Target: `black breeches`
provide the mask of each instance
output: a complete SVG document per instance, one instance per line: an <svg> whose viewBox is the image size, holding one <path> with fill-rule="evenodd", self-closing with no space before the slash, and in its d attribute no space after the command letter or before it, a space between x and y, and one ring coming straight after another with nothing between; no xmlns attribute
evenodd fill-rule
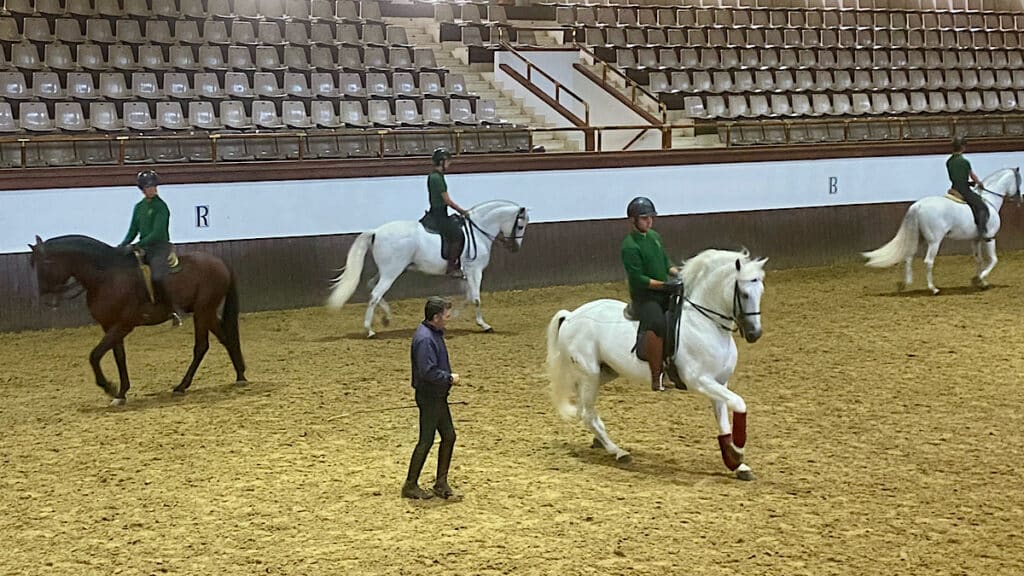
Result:
<svg viewBox="0 0 1024 576"><path fill-rule="evenodd" d="M647 300L642 302L636 301L633 302L633 308L640 323L640 327L641 331L652 331L659 337L664 339L667 331L665 315L667 308L667 302L664 304L657 300Z"/></svg>
<svg viewBox="0 0 1024 576"><path fill-rule="evenodd" d="M986 230L989 213L988 207L980 195L972 190L966 185L959 185L955 187L960 194L971 209L977 229L982 236L986 235Z"/></svg>
<svg viewBox="0 0 1024 576"><path fill-rule="evenodd" d="M450 242L458 242L461 238L462 233L461 226L450 217L446 211L431 211L435 225L442 235Z"/></svg>
<svg viewBox="0 0 1024 576"><path fill-rule="evenodd" d="M169 272L168 258L172 249L170 243L160 243L145 248L145 261L150 267L152 281L157 284L161 283L167 276Z"/></svg>

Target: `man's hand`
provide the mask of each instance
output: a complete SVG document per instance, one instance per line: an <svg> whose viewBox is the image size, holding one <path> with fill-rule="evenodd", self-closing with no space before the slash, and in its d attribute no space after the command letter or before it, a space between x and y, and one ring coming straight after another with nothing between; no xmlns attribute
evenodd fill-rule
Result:
<svg viewBox="0 0 1024 576"><path fill-rule="evenodd" d="M673 290L683 285L683 279L679 276L672 276L663 283L663 289L669 291Z"/></svg>
<svg viewBox="0 0 1024 576"><path fill-rule="evenodd" d="M460 383L460 378L459 374L455 373L451 373L451 381L452 385L456 385Z"/></svg>
<svg viewBox="0 0 1024 576"><path fill-rule="evenodd" d="M120 250L123 255L132 255L135 251L137 247L135 244L123 244L119 246Z"/></svg>

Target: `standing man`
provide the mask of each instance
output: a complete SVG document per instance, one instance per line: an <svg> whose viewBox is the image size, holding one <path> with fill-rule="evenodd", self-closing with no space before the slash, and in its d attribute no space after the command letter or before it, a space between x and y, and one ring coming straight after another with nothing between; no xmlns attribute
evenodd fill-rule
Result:
<svg viewBox="0 0 1024 576"><path fill-rule="evenodd" d="M446 273L452 278L464 278L460 262L464 240L461 228L449 218L447 210L449 206L465 218L469 214L450 198L444 175L447 169L451 153L445 148L438 148L433 151L432 158L433 168L427 179L429 198L429 212L435 225L442 235L448 242L449 249L447 269Z"/></svg>
<svg viewBox="0 0 1024 576"><path fill-rule="evenodd" d="M679 284L677 268L672 266L663 246L660 235L653 229L654 218L657 214L653 202L645 197L636 197L627 205L627 214L632 230L623 241L620 254L627 278L632 308L640 324L640 330L645 333L644 341L651 377L651 387L653 391L665 391L662 379L664 364L664 342L667 330L665 314L669 306L670 289Z"/></svg>
<svg viewBox="0 0 1024 576"><path fill-rule="evenodd" d="M181 326L181 313L175 305L165 282L169 273L168 259L172 250L169 235L169 208L158 194L159 177L155 171L147 170L137 174L137 185L145 197L135 205L129 231L120 245L128 254L138 248L143 250L143 261L150 266L151 279L157 302L165 304L170 308L173 326ZM139 239L136 244L131 244L138 235Z"/></svg>
<svg viewBox="0 0 1024 576"><path fill-rule="evenodd" d="M988 240L987 235L988 207L979 193L974 192L971 188L972 181L979 191L983 189L980 178L973 172L970 162L963 156L966 146L966 137L957 135L952 141L953 154L946 161L947 171L953 188L956 189L971 209L980 239Z"/></svg>
<svg viewBox="0 0 1024 576"><path fill-rule="evenodd" d="M403 497L413 499L428 499L435 495L446 499L453 496L453 492L447 481L456 435L447 399L451 386L460 383L459 375L451 372L449 358L444 339L444 329L451 315L452 303L440 297L431 297L425 304L423 321L416 329L411 344L412 383L419 412L419 439L412 455L406 479L401 492ZM437 472L431 494L419 487L418 480L434 440L435 432L440 433L441 441L438 455Z"/></svg>

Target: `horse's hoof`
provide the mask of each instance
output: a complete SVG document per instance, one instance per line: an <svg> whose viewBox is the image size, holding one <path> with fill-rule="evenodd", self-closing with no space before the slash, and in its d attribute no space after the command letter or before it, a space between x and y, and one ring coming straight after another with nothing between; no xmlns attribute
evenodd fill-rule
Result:
<svg viewBox="0 0 1024 576"><path fill-rule="evenodd" d="M616 456L616 463L618 464L627 465L632 463L633 461L631 454L627 453L623 453Z"/></svg>
<svg viewBox="0 0 1024 576"><path fill-rule="evenodd" d="M493 327L487 326L489 327L484 328L483 331L485 333L493 333L494 331Z"/></svg>
<svg viewBox="0 0 1024 576"><path fill-rule="evenodd" d="M742 463L736 470L736 478L743 481L751 481L756 480L756 476L750 467Z"/></svg>
<svg viewBox="0 0 1024 576"><path fill-rule="evenodd" d="M172 395L177 396L182 396L186 393L184 389L174 388L172 391Z"/></svg>
<svg viewBox="0 0 1024 576"><path fill-rule="evenodd" d="M940 292L941 291L937 288L931 288L930 290L932 295L938 295Z"/></svg>
<svg viewBox="0 0 1024 576"><path fill-rule="evenodd" d="M376 332L372 331L369 331L367 335L367 339L374 339L376 335Z"/></svg>
<svg viewBox="0 0 1024 576"><path fill-rule="evenodd" d="M113 398L110 404L112 406L122 406L126 404L126 399L124 398Z"/></svg>
<svg viewBox="0 0 1024 576"><path fill-rule="evenodd" d="M250 383L246 380L242 379L240 380L236 380L233 384L237 387L244 387L248 385Z"/></svg>

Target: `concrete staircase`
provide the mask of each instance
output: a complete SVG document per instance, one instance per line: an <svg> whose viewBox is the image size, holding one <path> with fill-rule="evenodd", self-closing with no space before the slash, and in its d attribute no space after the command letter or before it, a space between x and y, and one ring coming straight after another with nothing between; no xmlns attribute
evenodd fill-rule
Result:
<svg viewBox="0 0 1024 576"><path fill-rule="evenodd" d="M439 42L439 24L431 18L385 18L388 24L401 26L405 28L409 41L417 47L432 49L438 65L446 68L451 72L463 75L468 90L478 95L482 99L493 100L500 118L508 122L537 128L554 126L532 108L524 105L521 99L516 98L499 83L494 82L493 64L468 64L468 49L459 42ZM571 151L580 149L579 138L574 138L568 133L552 133L538 132L533 135L533 146L543 146L547 152Z"/></svg>

